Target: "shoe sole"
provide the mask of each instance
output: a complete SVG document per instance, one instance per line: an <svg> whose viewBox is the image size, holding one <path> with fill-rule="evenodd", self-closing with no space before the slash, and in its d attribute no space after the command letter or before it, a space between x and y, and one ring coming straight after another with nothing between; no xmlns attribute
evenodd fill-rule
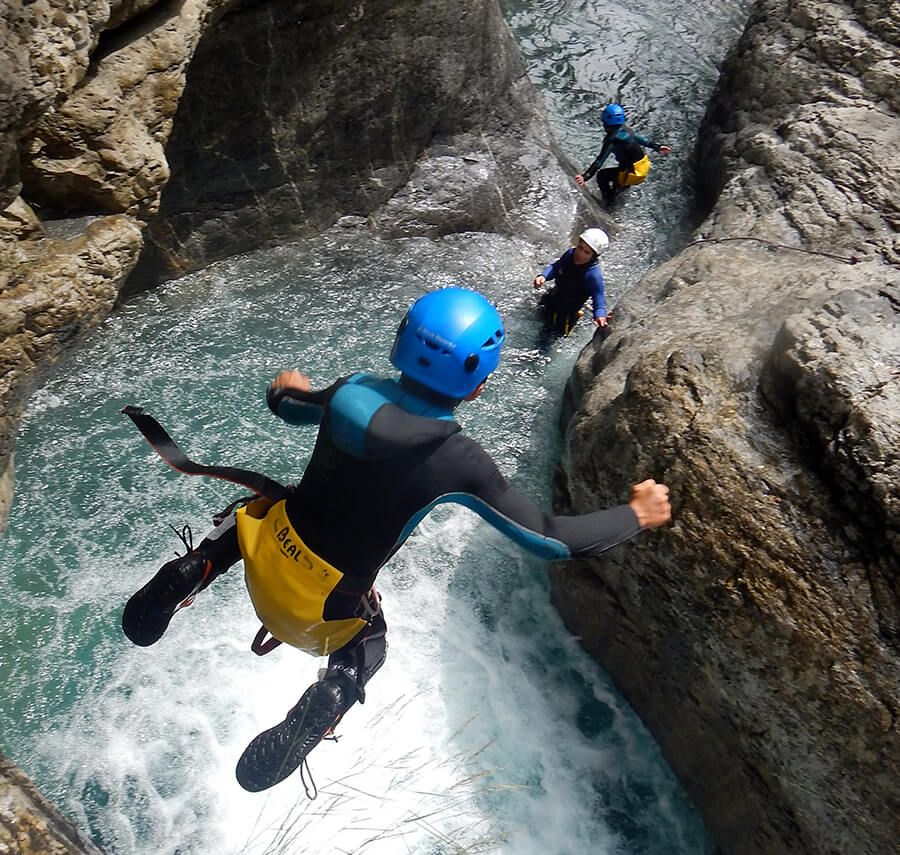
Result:
<svg viewBox="0 0 900 855"><path fill-rule="evenodd" d="M293 708L284 721L254 738L247 747L238 762L236 769L237 780L244 789L254 793L265 790L284 780L298 768L309 754L338 722L343 712L339 688L318 681L306 691L298 704Z"/></svg>
<svg viewBox="0 0 900 855"><path fill-rule="evenodd" d="M176 611L193 594L209 573L210 565L208 560L203 563L203 573L199 582L192 578L186 578L165 566L143 587L130 598L123 611L122 622L123 633L137 646L150 646L162 637Z"/></svg>

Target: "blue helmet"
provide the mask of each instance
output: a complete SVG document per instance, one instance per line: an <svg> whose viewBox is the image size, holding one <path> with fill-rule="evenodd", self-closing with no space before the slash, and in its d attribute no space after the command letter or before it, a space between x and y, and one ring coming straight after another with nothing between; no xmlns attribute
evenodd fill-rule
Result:
<svg viewBox="0 0 900 855"><path fill-rule="evenodd" d="M460 400L471 394L498 366L505 334L503 323L496 309L484 296L472 290L456 287L449 287L424 295L413 304L400 324L390 355L390 362L407 377L450 399Z"/></svg>
<svg viewBox="0 0 900 855"><path fill-rule="evenodd" d="M625 113L623 108L618 104L613 103L606 106L603 110L601 115L602 123L606 126L619 126L625 124Z"/></svg>

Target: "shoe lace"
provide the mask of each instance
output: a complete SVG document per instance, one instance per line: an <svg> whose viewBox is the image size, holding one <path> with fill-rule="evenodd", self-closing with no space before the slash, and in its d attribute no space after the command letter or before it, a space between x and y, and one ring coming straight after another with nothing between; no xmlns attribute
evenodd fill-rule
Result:
<svg viewBox="0 0 900 855"><path fill-rule="evenodd" d="M187 551L186 555L194 550L192 531L189 525L185 524L180 530L168 523L170 529L178 536ZM183 557L176 550L175 555L178 557Z"/></svg>
<svg viewBox="0 0 900 855"><path fill-rule="evenodd" d="M204 572L202 577L192 592L177 606L176 611L189 606L193 603L196 595L203 586L212 570L213 567L212 562L206 559L204 563ZM191 554L194 550L192 530L187 523L180 530L169 523L169 527L179 537L186 550L185 556ZM180 558L185 557L175 551L175 555Z"/></svg>
<svg viewBox="0 0 900 855"><path fill-rule="evenodd" d="M312 801L316 799L318 794L318 790L312 775L308 762L308 758L304 758L300 766L300 777L308 800ZM340 737L332 731L322 737L323 740L338 742Z"/></svg>
<svg viewBox="0 0 900 855"><path fill-rule="evenodd" d="M306 758L305 757L300 766L300 774L307 798L311 801L315 800L318 794L318 790L314 780ZM309 779L307 784L307 778Z"/></svg>

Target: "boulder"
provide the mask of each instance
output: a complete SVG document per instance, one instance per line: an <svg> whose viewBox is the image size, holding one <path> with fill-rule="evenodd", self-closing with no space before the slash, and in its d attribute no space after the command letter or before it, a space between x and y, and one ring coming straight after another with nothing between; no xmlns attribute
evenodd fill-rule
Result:
<svg viewBox="0 0 900 855"><path fill-rule="evenodd" d="M571 229L578 200L560 166L538 98L496 1L374 0L337 9L325 0L300 0L272 5L248 1L230 7L198 46L166 154L172 175L163 192L159 214L149 224L146 250L128 285L129 292L204 266L217 259L320 231L347 215L366 218L372 230L385 235L432 235L480 229L555 239ZM545 206L543 227L528 226L534 219L535 199Z"/></svg>

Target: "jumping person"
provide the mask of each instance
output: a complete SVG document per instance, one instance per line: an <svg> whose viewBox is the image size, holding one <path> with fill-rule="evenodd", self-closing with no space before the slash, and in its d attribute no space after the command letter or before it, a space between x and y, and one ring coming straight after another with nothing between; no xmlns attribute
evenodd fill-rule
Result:
<svg viewBox="0 0 900 855"><path fill-rule="evenodd" d="M659 145L627 128L624 109L618 104L609 104L602 110L601 119L606 133L600 153L584 173L575 176L576 183L582 187L596 172L597 182L607 207L611 206L620 190L644 182L651 167L651 161L642 148L646 147L665 155L671 152L669 145ZM615 167L600 169L611 153L619 164Z"/></svg>
<svg viewBox="0 0 900 855"><path fill-rule="evenodd" d="M567 337L582 314L582 308L590 297L592 303L593 321L596 326L603 328L608 326L608 315L605 302L605 283L598 259L598 253L609 245L609 238L604 230L597 228L590 228L579 235L579 241L533 280L534 289L540 289L549 281L554 281L555 285L541 296L539 306L546 328Z"/></svg>
<svg viewBox="0 0 900 855"><path fill-rule="evenodd" d="M267 403L273 413L289 424L319 424L316 446L299 484L284 489L283 497L259 498L231 513L190 553L167 563L126 604L122 622L125 634L137 645L152 645L162 636L177 608L243 557L248 589L257 613L272 637L315 655L328 655L327 668L280 722L251 740L237 764L237 780L247 790L260 792L292 774L356 701L364 702L367 683L383 664L387 649L385 620L374 584L378 573L435 504L451 501L468 507L529 551L548 559L595 556L647 529L667 524L671 515L667 487L649 479L633 486L628 504L579 516L550 516L509 485L485 451L453 419L457 404L478 397L489 375L497 368L506 332L497 310L478 292L450 287L422 296L408 310L397 331L389 359L401 375L392 380L358 372L314 392L307 377L296 370L280 372L268 388ZM195 471L213 469L192 464Z"/></svg>

